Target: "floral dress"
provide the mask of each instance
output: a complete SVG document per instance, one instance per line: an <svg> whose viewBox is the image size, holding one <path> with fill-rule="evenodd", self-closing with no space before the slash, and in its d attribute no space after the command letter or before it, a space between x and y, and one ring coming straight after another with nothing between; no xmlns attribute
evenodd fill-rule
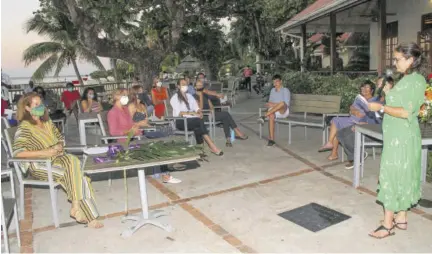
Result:
<svg viewBox="0 0 432 254"><path fill-rule="evenodd" d="M424 102L424 94L426 87L426 82L423 76L417 73L413 73L404 76L386 96L386 100L387 106L394 107L401 107L409 113L408 118L398 118L385 114L383 121L383 150L380 167L379 186L378 200L383 204L385 209L394 212L405 211L418 202L421 196L421 181L420 177L421 171L421 137L419 123L417 117L421 106Z"/></svg>

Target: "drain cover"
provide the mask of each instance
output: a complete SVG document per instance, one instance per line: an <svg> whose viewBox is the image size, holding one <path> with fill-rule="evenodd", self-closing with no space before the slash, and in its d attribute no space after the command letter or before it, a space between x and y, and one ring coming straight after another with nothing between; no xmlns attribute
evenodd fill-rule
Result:
<svg viewBox="0 0 432 254"><path fill-rule="evenodd" d="M315 203L310 203L310 204L300 207L278 214L279 216L313 232L317 232L330 226L334 225L352 217L341 213L334 210Z"/></svg>

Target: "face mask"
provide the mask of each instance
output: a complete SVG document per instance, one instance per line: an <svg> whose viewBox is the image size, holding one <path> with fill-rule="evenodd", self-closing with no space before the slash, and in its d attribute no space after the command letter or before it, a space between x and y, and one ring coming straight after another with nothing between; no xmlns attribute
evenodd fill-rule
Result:
<svg viewBox="0 0 432 254"><path fill-rule="evenodd" d="M127 105L129 101L129 98L126 96L122 96L120 99L121 106L122 105Z"/></svg>
<svg viewBox="0 0 432 254"><path fill-rule="evenodd" d="M88 94L87 96L89 99L93 99L94 98L94 94Z"/></svg>
<svg viewBox="0 0 432 254"><path fill-rule="evenodd" d="M44 115L45 111L45 107L44 104L40 104L39 106L32 108L30 114L31 112L31 115L40 117Z"/></svg>
<svg viewBox="0 0 432 254"><path fill-rule="evenodd" d="M162 85L162 82L157 82L156 86L159 87L163 86Z"/></svg>
<svg viewBox="0 0 432 254"><path fill-rule="evenodd" d="M67 91L69 91L71 92L75 90L71 87L67 89L69 90Z"/></svg>
<svg viewBox="0 0 432 254"><path fill-rule="evenodd" d="M181 92L186 93L188 91L188 87L186 86L181 86L180 89Z"/></svg>

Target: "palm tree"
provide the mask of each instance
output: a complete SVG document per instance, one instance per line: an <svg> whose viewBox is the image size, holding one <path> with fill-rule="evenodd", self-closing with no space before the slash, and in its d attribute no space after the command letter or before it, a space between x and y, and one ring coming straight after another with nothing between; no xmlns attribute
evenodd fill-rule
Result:
<svg viewBox="0 0 432 254"><path fill-rule="evenodd" d="M77 77L81 84L83 86L83 81L78 69L77 62L79 58L91 63L99 69L101 70L105 70L104 66L96 55L81 44L78 39L78 33L72 22L63 14L60 13L49 19L39 14L37 14L26 23L26 29L27 33L33 31L41 35L49 37L52 41L37 43L32 45L24 51L23 58L26 66L37 60L44 60L43 62L32 75L32 78L36 80L41 80L55 69L54 75L56 78L64 67L72 64Z"/></svg>

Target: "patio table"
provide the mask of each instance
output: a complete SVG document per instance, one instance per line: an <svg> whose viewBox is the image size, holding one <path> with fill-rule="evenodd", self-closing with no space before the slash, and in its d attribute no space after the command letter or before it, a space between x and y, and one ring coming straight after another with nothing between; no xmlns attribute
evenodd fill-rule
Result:
<svg viewBox="0 0 432 254"><path fill-rule="evenodd" d="M357 188L360 184L360 175L364 167L364 163L361 163L361 151L365 136L367 136L377 140L382 141L383 139L382 129L380 125L372 124L367 124L363 125L355 125L355 143L354 154L353 187ZM422 140L421 178L422 182L426 181L427 162L428 152L428 146L432 145L432 128L425 128L422 124L420 127L421 130Z"/></svg>
<svg viewBox="0 0 432 254"><path fill-rule="evenodd" d="M80 140L80 144L83 145L87 145L86 140L86 130L85 125L88 123L98 123L97 113L93 112L91 113L83 113L79 114L78 119L78 123Z"/></svg>
<svg viewBox="0 0 432 254"><path fill-rule="evenodd" d="M135 221L134 225L128 228L121 233L121 236L125 238L129 237L142 227L148 224L155 226L170 232L172 229L171 225L161 223L155 219L168 214L166 212L158 210L150 212L149 213L146 187L145 172L145 168L194 161L195 161L201 157L198 155L187 155L175 157L167 159L156 159L145 161L132 159L118 163L114 162L100 163L95 163L92 158L98 155L84 155L84 173L89 175L93 174L129 170L138 170L138 175L140 194L142 213L141 211L141 216L133 216L127 215L122 218L122 222L129 220Z"/></svg>

